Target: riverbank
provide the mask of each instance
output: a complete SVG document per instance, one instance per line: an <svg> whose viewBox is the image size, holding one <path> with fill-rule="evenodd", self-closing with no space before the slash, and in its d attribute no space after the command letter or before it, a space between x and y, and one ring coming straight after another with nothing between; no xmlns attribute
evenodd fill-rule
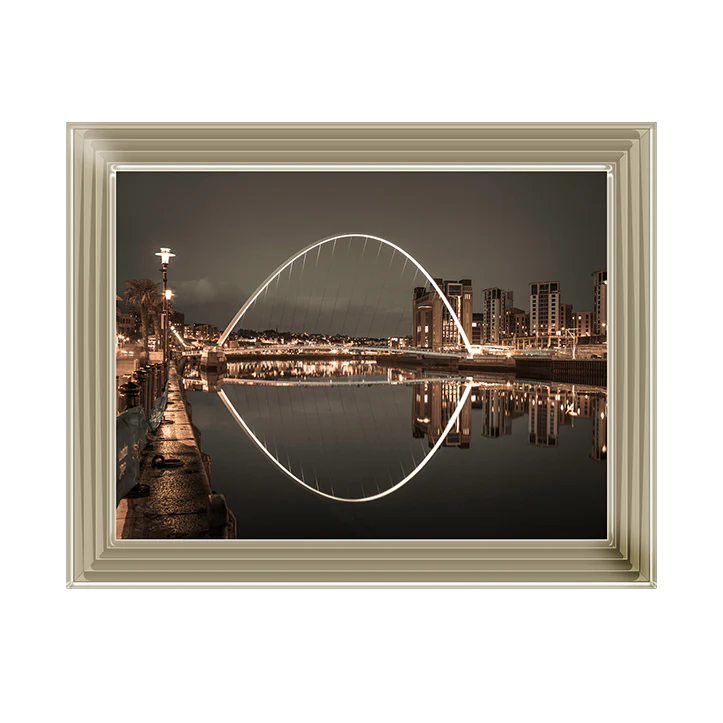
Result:
<svg viewBox="0 0 723 723"><path fill-rule="evenodd" d="M545 380L576 384L584 384L603 387L607 387L607 360L601 359L584 359L580 360L564 359L552 359L517 357L516 362L516 379Z"/></svg>
<svg viewBox="0 0 723 723"><path fill-rule="evenodd" d="M438 371L451 373L456 372L485 373L505 374L514 376L515 370L515 360L502 356L493 356L479 357L472 359L466 359L454 357L429 356L421 355L398 355L378 356L376 360L378 366L404 369Z"/></svg>
<svg viewBox="0 0 723 723"><path fill-rule="evenodd" d="M507 375L510 379L525 380L539 380L607 387L607 361L603 359L583 359L579 360L524 357L485 356L471 359L417 356L377 357L377 363L381 366L417 370L426 370L452 373L457 372L475 375L484 374Z"/></svg>
<svg viewBox="0 0 723 723"><path fill-rule="evenodd" d="M177 370L172 366L169 373L168 400L163 422L142 454L140 486L147 486L148 496L136 497L129 495L122 499L116 508L116 535L118 539L171 539L182 538L195 539L236 538L236 522L233 513L228 509L224 496L213 492L210 480L210 459L201 452L201 433L191 422L191 408L186 399ZM178 466L163 466L153 462L159 455Z"/></svg>

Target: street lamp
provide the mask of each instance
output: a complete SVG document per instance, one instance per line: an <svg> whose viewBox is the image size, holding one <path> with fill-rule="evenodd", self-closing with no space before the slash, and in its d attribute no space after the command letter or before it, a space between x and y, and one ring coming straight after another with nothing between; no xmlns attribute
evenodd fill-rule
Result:
<svg viewBox="0 0 723 723"><path fill-rule="evenodd" d="M176 255L170 252L170 248L161 247L160 252L154 254L161 257L162 264L163 302L162 327L163 331L163 361L168 374L167 366L168 360L168 339L169 317L169 300L171 296L171 292L167 288L167 269L170 259Z"/></svg>

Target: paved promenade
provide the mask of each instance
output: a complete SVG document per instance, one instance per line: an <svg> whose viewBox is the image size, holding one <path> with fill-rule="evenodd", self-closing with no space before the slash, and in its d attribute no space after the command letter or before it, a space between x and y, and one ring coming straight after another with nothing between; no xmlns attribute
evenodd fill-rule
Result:
<svg viewBox="0 0 723 723"><path fill-rule="evenodd" d="M235 536L235 519L228 513L223 495L213 495L210 482L180 387L180 379L173 365L169 375L168 405L162 423L144 451L141 463L141 483L150 486L150 495L146 497L122 499L116 510L116 534L118 539L203 539ZM183 466L165 468L152 466L153 457L160 454L167 459L179 460Z"/></svg>

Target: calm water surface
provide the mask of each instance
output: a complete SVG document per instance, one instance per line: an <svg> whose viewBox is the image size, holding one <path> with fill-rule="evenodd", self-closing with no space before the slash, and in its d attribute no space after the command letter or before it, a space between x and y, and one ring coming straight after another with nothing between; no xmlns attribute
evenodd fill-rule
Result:
<svg viewBox="0 0 723 723"><path fill-rule="evenodd" d="M540 382L525 383L504 376L471 378L389 369L368 361L326 361L259 361L229 364L229 376L222 380L204 379L190 366L185 380L196 426L201 430L203 451L211 457L212 488L224 494L237 519L238 538L298 539L365 538L376 539L602 538L606 537L607 397L604 389Z"/></svg>

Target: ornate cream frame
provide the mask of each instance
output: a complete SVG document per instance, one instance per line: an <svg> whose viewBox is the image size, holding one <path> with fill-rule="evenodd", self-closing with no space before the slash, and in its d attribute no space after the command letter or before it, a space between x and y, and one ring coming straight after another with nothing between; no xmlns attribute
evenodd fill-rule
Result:
<svg viewBox="0 0 723 723"><path fill-rule="evenodd" d="M68 359L67 576L71 587L655 587L655 124L158 124L68 123L67 130ZM611 335L609 345L609 532L607 540L297 540L116 540L114 499L112 494L114 434L115 173L119 170L142 167L146 170L322 170L605 170L609 180L609 311Z"/></svg>

